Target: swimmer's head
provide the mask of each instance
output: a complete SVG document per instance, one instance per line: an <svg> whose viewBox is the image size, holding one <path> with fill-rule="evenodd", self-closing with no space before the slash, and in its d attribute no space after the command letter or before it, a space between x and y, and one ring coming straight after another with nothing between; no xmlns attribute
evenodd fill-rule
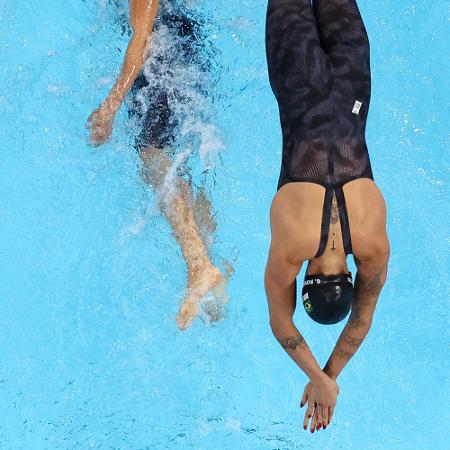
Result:
<svg viewBox="0 0 450 450"><path fill-rule="evenodd" d="M312 319L317 322L324 325L335 324L345 319L351 310L353 299L353 292L352 273L347 274L329 275L317 274L313 274L305 276L302 292L302 299L305 310Z"/></svg>

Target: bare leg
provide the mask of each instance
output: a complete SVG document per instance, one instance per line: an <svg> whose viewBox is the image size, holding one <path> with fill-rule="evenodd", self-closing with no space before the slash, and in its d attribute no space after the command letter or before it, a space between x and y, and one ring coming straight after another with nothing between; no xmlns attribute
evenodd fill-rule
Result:
<svg viewBox="0 0 450 450"><path fill-rule="evenodd" d="M186 262L188 274L188 285L185 297L177 316L178 327L183 330L189 327L199 311L199 301L210 291L218 297L225 297L225 286L227 279L210 260L205 243L202 238L194 214L194 200L189 185L176 175L170 182L170 193L165 192L167 175L172 163L163 150L154 148L148 148L140 153L145 166L144 179L153 186L160 196L160 207L171 226L175 237L180 246L184 258Z"/></svg>
<svg viewBox="0 0 450 450"><path fill-rule="evenodd" d="M212 205L205 192L204 189L200 189L194 201L194 218L198 227L203 240L208 248L212 245L214 233L216 229L217 225L212 209Z"/></svg>

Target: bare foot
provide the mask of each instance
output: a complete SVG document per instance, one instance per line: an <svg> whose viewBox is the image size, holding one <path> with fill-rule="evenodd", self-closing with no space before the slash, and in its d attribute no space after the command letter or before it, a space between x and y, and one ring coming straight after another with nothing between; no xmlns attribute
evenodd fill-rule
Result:
<svg viewBox="0 0 450 450"><path fill-rule="evenodd" d="M180 330L184 330L188 328L199 313L201 300L207 293L211 292L216 299L227 299L225 288L229 277L223 275L216 267L212 266L211 268L206 269L202 272L190 283L184 300L177 316L177 320ZM226 304L226 300L221 302Z"/></svg>

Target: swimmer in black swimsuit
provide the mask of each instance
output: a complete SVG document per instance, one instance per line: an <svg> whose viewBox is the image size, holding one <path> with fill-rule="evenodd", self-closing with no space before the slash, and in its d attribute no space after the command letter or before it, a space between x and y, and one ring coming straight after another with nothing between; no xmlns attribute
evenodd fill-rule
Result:
<svg viewBox="0 0 450 450"><path fill-rule="evenodd" d="M266 45L270 84L278 102L283 141L282 164L277 193L271 207L272 239L265 276L265 284L273 333L291 357L307 375L310 380L303 393L302 405L309 404L303 421L306 430L311 419L310 430L325 428L331 421L338 392L336 378L364 340L370 328L376 304L387 275L389 244L386 232L386 210L382 195L374 182L365 139L365 129L369 106L371 81L369 43L364 24L355 0L312 0L277 0L269 0L266 31ZM350 317L325 367L321 369L293 321L296 304L296 278L304 261L309 261L302 291L302 301L307 314L318 323L332 324L343 320L351 310ZM346 262L347 254L353 254L357 268L354 287Z"/></svg>
<svg viewBox="0 0 450 450"><path fill-rule="evenodd" d="M184 111L191 110L192 96L207 89L201 83L202 73L207 71L206 62L202 59L199 24L177 0L162 2L158 0L130 0L130 13L133 32L125 57L121 72L110 93L101 105L89 118L90 138L93 145L101 145L108 141L112 133L114 118L129 93L127 101L130 114L142 129L134 142L145 167L144 177L158 192L161 210L169 222L182 251L188 270L188 287L177 317L179 329L187 329L198 313L200 301L208 292L212 292L217 301L211 303L205 310L214 321L220 318L220 308L227 300L225 289L227 279L210 260L206 243L200 230L214 228L209 202L201 192L194 202L190 185L181 178L172 174L173 162L170 157L174 152L172 147L179 131L179 120ZM183 75L174 80L175 72Z"/></svg>

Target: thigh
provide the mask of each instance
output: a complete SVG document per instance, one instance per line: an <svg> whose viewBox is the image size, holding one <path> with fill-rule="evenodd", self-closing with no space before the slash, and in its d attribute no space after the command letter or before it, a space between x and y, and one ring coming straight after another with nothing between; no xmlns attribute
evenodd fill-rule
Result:
<svg viewBox="0 0 450 450"><path fill-rule="evenodd" d="M342 76L346 73L354 77L370 77L370 51L369 42L365 26L358 7L355 0L314 0L314 10L318 25L320 38L323 48L329 57L338 75Z"/></svg>
<svg viewBox="0 0 450 450"><path fill-rule="evenodd" d="M327 74L329 66L329 61L320 44L320 40L315 16L309 0L269 0L266 25L266 50L270 83L277 99L281 101L288 100L295 92L306 93L305 89L317 88L321 89L323 84L327 84Z"/></svg>

